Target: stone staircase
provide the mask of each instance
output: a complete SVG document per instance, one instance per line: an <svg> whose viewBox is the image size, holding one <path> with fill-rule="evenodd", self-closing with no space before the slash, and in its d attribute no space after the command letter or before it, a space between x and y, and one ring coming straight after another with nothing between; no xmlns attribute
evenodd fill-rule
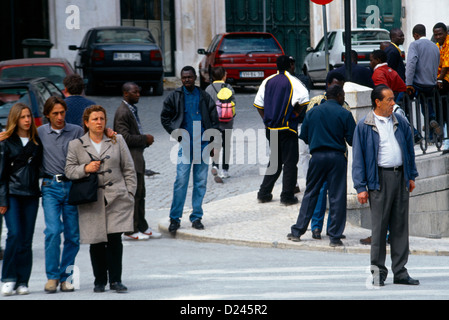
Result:
<svg viewBox="0 0 449 320"><path fill-rule="evenodd" d="M437 150L435 146L430 146L424 155L418 146L415 147L416 160L416 164L419 176L416 180L416 189L411 193L409 211L410 215L409 220L409 231L411 236L434 238L449 237L449 155L443 155ZM352 224L364 228L370 229L371 225L371 221L369 205L362 205L358 203L353 185L351 172L352 168L352 151L350 148L348 160L348 188L347 221ZM350 106L357 121L361 119L371 109L370 102L370 95L371 89L359 86L352 83L345 83L346 100Z"/></svg>

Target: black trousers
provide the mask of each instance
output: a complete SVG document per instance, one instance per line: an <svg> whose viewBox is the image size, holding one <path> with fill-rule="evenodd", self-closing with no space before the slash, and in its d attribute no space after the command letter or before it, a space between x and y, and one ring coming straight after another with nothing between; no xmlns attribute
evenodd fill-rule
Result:
<svg viewBox="0 0 449 320"><path fill-rule="evenodd" d="M134 207L134 231L128 234L136 233L140 231L141 232L145 232L149 227L149 226L145 218L145 198L146 194L145 181L145 177L143 173L137 173L137 186L136 193L134 199L135 200Z"/></svg>
<svg viewBox="0 0 449 320"><path fill-rule="evenodd" d="M297 165L299 158L299 154L298 135L290 130L283 130L277 131L278 135L277 141L274 141L271 135L271 130L266 129L266 136L270 144L270 161L265 175L259 190L258 198L262 198L270 195L278 178L283 171L282 189L281 196L281 200L287 200L294 197L294 190L296 186L298 170Z"/></svg>
<svg viewBox="0 0 449 320"><path fill-rule="evenodd" d="M316 206L321 187L326 180L328 183L328 188L329 210L331 222L327 231L331 240L336 240L340 239L345 227L346 220L347 198L347 160L344 152L327 150L325 151L315 151L310 160L307 175L306 189L304 194L296 224L291 227L291 231L294 236L300 236L306 232Z"/></svg>
<svg viewBox="0 0 449 320"><path fill-rule="evenodd" d="M109 275L109 283L121 282L122 266L123 246L121 238L122 233L115 233L113 234L108 234L108 240L109 241L90 245L90 252L91 262L95 279L94 285L106 285L108 282L108 273Z"/></svg>

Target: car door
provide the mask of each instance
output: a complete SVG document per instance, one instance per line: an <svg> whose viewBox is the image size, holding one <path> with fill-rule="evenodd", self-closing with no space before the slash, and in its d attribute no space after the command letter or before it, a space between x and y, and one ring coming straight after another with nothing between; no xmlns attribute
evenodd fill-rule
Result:
<svg viewBox="0 0 449 320"><path fill-rule="evenodd" d="M76 72L82 76L84 79L85 75L86 69L89 65L90 54L89 45L91 41L90 39L91 39L93 35L93 31L91 30L86 33L86 34L82 41L77 53L76 59L74 64Z"/></svg>
<svg viewBox="0 0 449 320"><path fill-rule="evenodd" d="M319 81L325 80L327 75L326 62L325 42L323 37L320 41L317 46L310 55L309 66L308 72L310 76L314 82L318 80ZM335 40L336 32L329 32L328 35L328 47L329 53L332 49Z"/></svg>

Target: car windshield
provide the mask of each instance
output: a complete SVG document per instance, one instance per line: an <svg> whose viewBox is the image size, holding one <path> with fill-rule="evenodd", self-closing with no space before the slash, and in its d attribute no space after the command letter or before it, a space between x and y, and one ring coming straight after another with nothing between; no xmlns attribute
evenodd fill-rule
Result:
<svg viewBox="0 0 449 320"><path fill-rule="evenodd" d="M357 31L353 30L352 32L351 30L351 44L354 45L375 45L385 41L390 41L389 33L385 31L375 30L365 30ZM342 35L343 42L344 42L345 36L345 32L343 32Z"/></svg>
<svg viewBox="0 0 449 320"><path fill-rule="evenodd" d="M222 42L219 49L221 53L241 53L245 54L250 53L262 53L266 52L273 53L282 53L281 49L277 43L276 43L275 39L268 35L231 35L225 37Z"/></svg>
<svg viewBox="0 0 449 320"><path fill-rule="evenodd" d="M27 88L0 88L0 119L6 119L12 106L17 103L23 103L29 106L31 105L30 97ZM1 122L4 124L4 121Z"/></svg>
<svg viewBox="0 0 449 320"><path fill-rule="evenodd" d="M129 29L117 30L103 30L97 31L96 38L96 43L155 43L154 39L149 31L143 30L139 30L137 31Z"/></svg>
<svg viewBox="0 0 449 320"><path fill-rule="evenodd" d="M63 81L66 75L64 68L60 66L36 66L28 66L12 67L3 69L0 75L0 79L4 80L17 79L28 79L42 77L46 77L58 86L62 91L64 88Z"/></svg>

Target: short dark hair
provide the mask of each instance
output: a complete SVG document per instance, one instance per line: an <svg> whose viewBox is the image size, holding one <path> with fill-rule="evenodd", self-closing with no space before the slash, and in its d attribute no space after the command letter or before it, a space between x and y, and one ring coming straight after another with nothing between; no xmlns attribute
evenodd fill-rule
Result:
<svg viewBox="0 0 449 320"><path fill-rule="evenodd" d="M57 96L50 96L46 101L44 105L43 112L44 116L48 117L56 104L61 104L67 112L67 105L64 99L61 98Z"/></svg>
<svg viewBox="0 0 449 320"><path fill-rule="evenodd" d="M344 90L342 86L337 85L333 85L329 87L328 87L326 91L326 96L328 99L332 99L337 98L340 94L344 94Z"/></svg>
<svg viewBox="0 0 449 320"><path fill-rule="evenodd" d="M276 61L277 69L280 71L285 71L290 69L291 65L291 63L290 56L284 55L282 55L278 57Z"/></svg>
<svg viewBox="0 0 449 320"><path fill-rule="evenodd" d="M426 27L422 24L419 24L415 25L412 31L412 34L416 33L417 34L421 36L426 36Z"/></svg>
<svg viewBox="0 0 449 320"><path fill-rule="evenodd" d="M374 87L373 91L371 93L372 108L375 109L376 107L376 105L375 100L379 99L381 102L384 98L384 96L383 91L387 89L390 90L391 90L387 85L381 84L379 85Z"/></svg>
<svg viewBox="0 0 449 320"><path fill-rule="evenodd" d="M333 71L332 71L328 73L328 76L327 83L332 83L335 78L337 81L341 81L345 82L346 80L344 75L339 72Z"/></svg>
<svg viewBox="0 0 449 320"><path fill-rule="evenodd" d="M80 75L76 74L72 74L67 76L66 76L63 81L64 86L67 90L69 94L74 95L81 95L84 89L84 81L82 77Z"/></svg>
<svg viewBox="0 0 449 320"><path fill-rule="evenodd" d="M140 88L136 83L132 82L127 82L122 85L122 93L128 92L135 86L137 86L140 90Z"/></svg>
<svg viewBox="0 0 449 320"><path fill-rule="evenodd" d="M192 71L195 76L196 76L196 71L194 67L190 66L184 66L181 71L181 75L183 72L187 72Z"/></svg>
<svg viewBox="0 0 449 320"><path fill-rule="evenodd" d="M433 30L440 28L442 28L444 32L447 32L447 27L444 23L440 22L436 24L435 25L433 28Z"/></svg>
<svg viewBox="0 0 449 320"><path fill-rule="evenodd" d="M374 59L379 59L381 63L383 63L387 62L387 55L384 50L377 49L379 50L375 50L371 53Z"/></svg>
<svg viewBox="0 0 449 320"><path fill-rule="evenodd" d="M226 70L221 66L217 67L214 67L211 72L212 79L215 81L218 80L222 80L226 73Z"/></svg>

